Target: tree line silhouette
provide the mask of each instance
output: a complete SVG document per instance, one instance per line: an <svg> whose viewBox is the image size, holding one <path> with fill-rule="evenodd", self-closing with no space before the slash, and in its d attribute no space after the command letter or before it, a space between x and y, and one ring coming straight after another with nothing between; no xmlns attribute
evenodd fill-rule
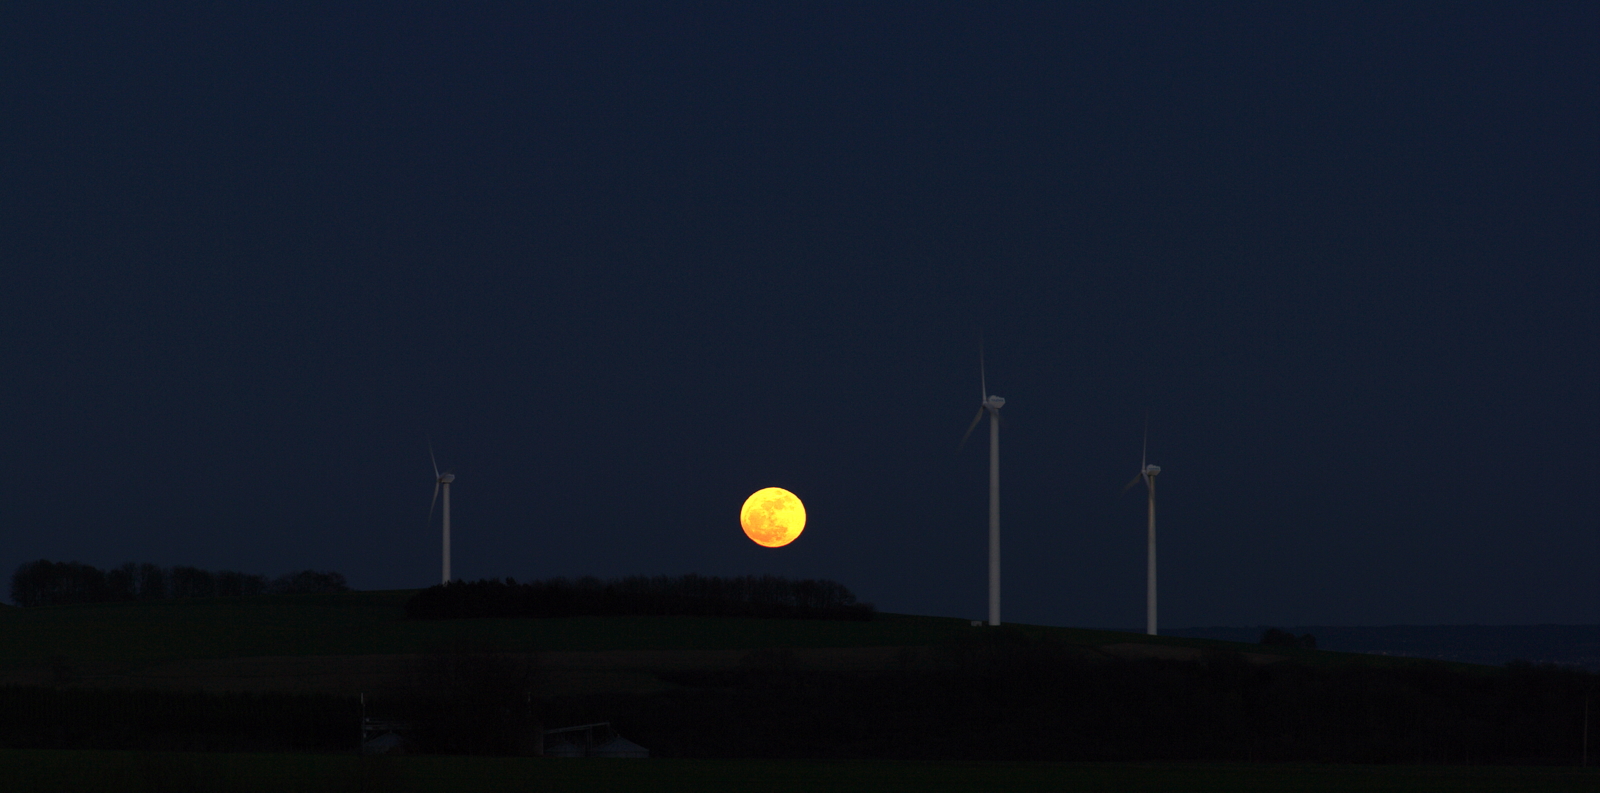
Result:
<svg viewBox="0 0 1600 793"><path fill-rule="evenodd" d="M414 619L441 619L494 617L649 616L687 615L805 619L870 620L876 612L872 604L860 603L844 585L828 580L794 580L771 575L726 577L691 575L679 576L633 576L605 581L590 576L572 580L557 578L520 584L513 579L498 580L456 581L422 590L405 603L407 616Z"/></svg>
<svg viewBox="0 0 1600 793"><path fill-rule="evenodd" d="M1306 649L1317 649L1316 637L1309 633L1297 636L1290 632L1279 628L1269 627L1263 632L1259 641L1260 645L1295 647Z"/></svg>
<svg viewBox="0 0 1600 793"><path fill-rule="evenodd" d="M349 591L345 578L339 573L307 570L283 575L276 578L225 570L215 572L189 566L164 567L150 563L139 564L130 562L106 571L80 562L57 562L42 559L20 565L12 577L10 594L13 604L25 607L69 604L271 594L308 594Z"/></svg>

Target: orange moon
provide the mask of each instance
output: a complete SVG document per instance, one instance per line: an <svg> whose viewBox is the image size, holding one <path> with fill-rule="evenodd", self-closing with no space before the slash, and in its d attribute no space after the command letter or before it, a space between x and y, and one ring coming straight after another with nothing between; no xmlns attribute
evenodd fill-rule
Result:
<svg viewBox="0 0 1600 793"><path fill-rule="evenodd" d="M768 487L754 493L744 503L740 512L740 523L746 535L754 542L765 547L780 547L788 544L798 537L805 527L806 515L803 503L792 493L779 487Z"/></svg>

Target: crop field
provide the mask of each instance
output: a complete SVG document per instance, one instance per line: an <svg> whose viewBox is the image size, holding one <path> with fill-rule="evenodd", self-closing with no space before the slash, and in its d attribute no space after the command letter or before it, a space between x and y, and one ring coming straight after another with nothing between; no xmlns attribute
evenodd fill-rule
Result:
<svg viewBox="0 0 1600 793"><path fill-rule="evenodd" d="M736 668L753 652L785 648L797 668L832 671L885 671L939 663L941 650L982 632L963 619L879 613L871 622L717 617L600 617L427 620L407 620L403 607L413 589L316 595L269 595L0 609L0 685L73 685L106 688L162 688L207 691L318 693L348 696L390 688L415 676L420 658L460 652L536 656L548 695L658 692L671 686L660 677L663 671ZM1196 660L1225 654L1259 664L1291 659L1310 666L1407 667L1437 662L1097 630L1021 625L1008 628L1065 647L1085 658Z"/></svg>
<svg viewBox="0 0 1600 793"><path fill-rule="evenodd" d="M883 670L905 664L905 655L975 633L967 620L882 613L870 622L709 617L586 617L531 619L409 620L403 606L414 590L330 594L229 597L0 609L0 684L92 686L102 688L174 688L187 690L322 693L350 696L393 686L415 673L418 658L460 652L538 655L549 694L660 691L662 669L732 669L750 652L787 647L805 668ZM1153 638L1131 633L1025 626L1018 629L1093 653L1186 653L1248 651L1257 659L1274 660L1285 655L1260 652L1262 648L1203 639Z"/></svg>
<svg viewBox="0 0 1600 793"><path fill-rule="evenodd" d="M1597 789L1594 774L1552 767L1580 762L1589 677L1574 669L1477 666L1195 639L1041 626L977 628L960 619L884 614L868 622L687 616L413 620L404 617L408 591L205 599L0 609L1 789L432 790L430 779L472 779L465 789L813 789L1362 790ZM539 728L603 721L653 752L645 763L573 763L524 759ZM336 753L356 749L361 710L405 722L414 756L383 761Z"/></svg>
<svg viewBox="0 0 1600 793"><path fill-rule="evenodd" d="M59 655L75 662L148 662L180 659L411 654L436 651L445 645L491 647L502 652L585 652L631 650L744 650L783 647L794 648L911 647L941 644L972 628L967 620L881 613L873 622L747 619L719 617L584 617L553 619L482 619L435 621L406 620L402 606L413 590L315 595L237 597L0 609L0 665L39 663ZM1037 626L1016 626L1019 630L1080 647L1147 645L1195 651L1247 652L1267 658L1295 658L1315 664L1357 658L1377 663L1402 663L1406 661L1176 637L1151 637L1132 633Z"/></svg>
<svg viewBox="0 0 1600 793"><path fill-rule="evenodd" d="M867 761L573 760L462 757L362 758L348 755L300 754L149 753L94 751L0 751L0 773L12 793L113 790L122 793L252 792L307 793L358 791L425 793L432 791L669 791L734 792L838 791L928 793L942 791L1017 790L1241 792L1326 791L1476 793L1480 791L1587 792L1600 788L1600 771L1594 768L1155 764L985 763Z"/></svg>

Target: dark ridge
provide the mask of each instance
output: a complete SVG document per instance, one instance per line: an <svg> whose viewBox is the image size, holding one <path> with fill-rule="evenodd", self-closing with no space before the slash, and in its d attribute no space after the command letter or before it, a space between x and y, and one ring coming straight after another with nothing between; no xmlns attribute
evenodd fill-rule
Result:
<svg viewBox="0 0 1600 793"><path fill-rule="evenodd" d="M457 581L424 589L405 603L409 619L447 619L493 617L656 616L718 616L796 619L871 620L875 611L871 604L858 603L846 586L827 580L793 580L770 575L762 576L719 577L692 574L681 576L633 576L605 581L586 576L575 581L559 578L520 584L512 580Z"/></svg>
<svg viewBox="0 0 1600 793"><path fill-rule="evenodd" d="M1325 650L1429 659L1497 666L1520 660L1533 663L1580 667L1600 673L1600 625L1402 625L1380 626L1304 626L1277 628L1253 627L1203 627L1163 629L1163 635L1252 643L1271 629L1291 634L1315 635L1316 647Z"/></svg>

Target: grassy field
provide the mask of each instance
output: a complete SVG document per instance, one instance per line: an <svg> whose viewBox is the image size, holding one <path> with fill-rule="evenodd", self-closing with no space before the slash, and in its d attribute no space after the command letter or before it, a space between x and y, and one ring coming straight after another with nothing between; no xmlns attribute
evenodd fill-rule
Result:
<svg viewBox="0 0 1600 793"><path fill-rule="evenodd" d="M435 791L740 791L854 791L913 792L1001 790L1152 791L1385 791L1474 793L1478 791L1593 791L1600 788L1600 770L1575 768L1375 766L874 762L663 760L566 760L454 757L362 758L345 755L215 754L0 750L0 778L11 793L55 793L59 791L116 791L122 793L208 791L275 792L392 791L396 793Z"/></svg>
<svg viewBox="0 0 1600 793"><path fill-rule="evenodd" d="M393 687L416 673L416 659L461 651L537 655L548 695L657 692L672 687L658 675L663 669L730 668L751 651L792 648L800 667L819 669L889 670L902 663L940 663L941 652L925 651L980 634L966 619L884 614L871 621L791 620L714 617L591 617L544 619L407 620L403 606L414 590L315 595L234 597L0 609L0 684L76 685L106 688L171 688L191 690L351 694ZM1158 654L1246 653L1258 661L1293 657L1315 664L1367 663L1390 666L1414 661L1256 646L1211 640L1041 626L1009 626L1015 630L1074 646L1091 656Z"/></svg>
<svg viewBox="0 0 1600 793"><path fill-rule="evenodd" d="M1003 763L681 760L685 757L945 757L1381 759L1426 762L1485 757L1530 762L1566 759L1542 747L1566 745L1573 682L1547 671L1534 676L1438 662L1044 626L1010 626L1012 630L1080 649L1065 650L950 618L884 614L869 622L677 617L619 617L413 621L403 615L410 590L0 609L0 682L19 685L17 697L56 697L10 744L40 751L0 750L0 791L31 790L757 790L1600 790L1597 774L1568 768ZM153 721L141 711L120 721L171 740L117 743L115 729L49 742L50 715L75 702L162 689L176 703L186 692L296 693L402 702L425 685L473 704L499 671L519 697L534 679L544 717L562 725L612 719L661 756L642 763L430 756L364 760L350 755L251 755L43 751L43 747L135 746L158 749L203 747L191 725ZM311 745L270 736L210 748L303 749ZM906 746L834 728L866 723L913 740ZM1198 659L1222 653L1221 663L1144 663L1141 658ZM969 725L990 725L979 747ZM1039 659L1075 670L1068 680ZM1257 664L1295 658L1307 665ZM1520 727L1504 722L1511 717L1536 720ZM1161 735L1166 749L1145 751ZM74 716L65 726L98 723ZM796 734L811 736L802 752Z"/></svg>
<svg viewBox="0 0 1600 793"><path fill-rule="evenodd" d="M505 652L644 650L713 650L936 645L973 629L966 619L881 614L874 621L774 620L703 617L616 617L411 621L404 618L403 605L412 590L317 595L244 597L0 609L0 665L39 664L59 655L75 662L147 663L177 659L209 659L272 656L338 656L424 653L448 646L492 647ZM1038 626L1014 626L1021 630L1072 645L1146 644L1214 651L1242 651L1302 659L1311 663L1334 663L1357 659L1389 665L1410 663L1405 660L1256 646L1209 640Z"/></svg>
<svg viewBox="0 0 1600 793"><path fill-rule="evenodd" d="M320 595L244 597L43 607L0 611L0 662L40 660L57 654L85 660L122 661L298 655L357 655L417 653L456 643L492 646L508 652L758 648L771 646L834 647L938 643L966 624L957 619L886 616L874 622L807 621L681 617L627 617L544 619L482 619L443 621L409 621L402 608L411 590Z"/></svg>

